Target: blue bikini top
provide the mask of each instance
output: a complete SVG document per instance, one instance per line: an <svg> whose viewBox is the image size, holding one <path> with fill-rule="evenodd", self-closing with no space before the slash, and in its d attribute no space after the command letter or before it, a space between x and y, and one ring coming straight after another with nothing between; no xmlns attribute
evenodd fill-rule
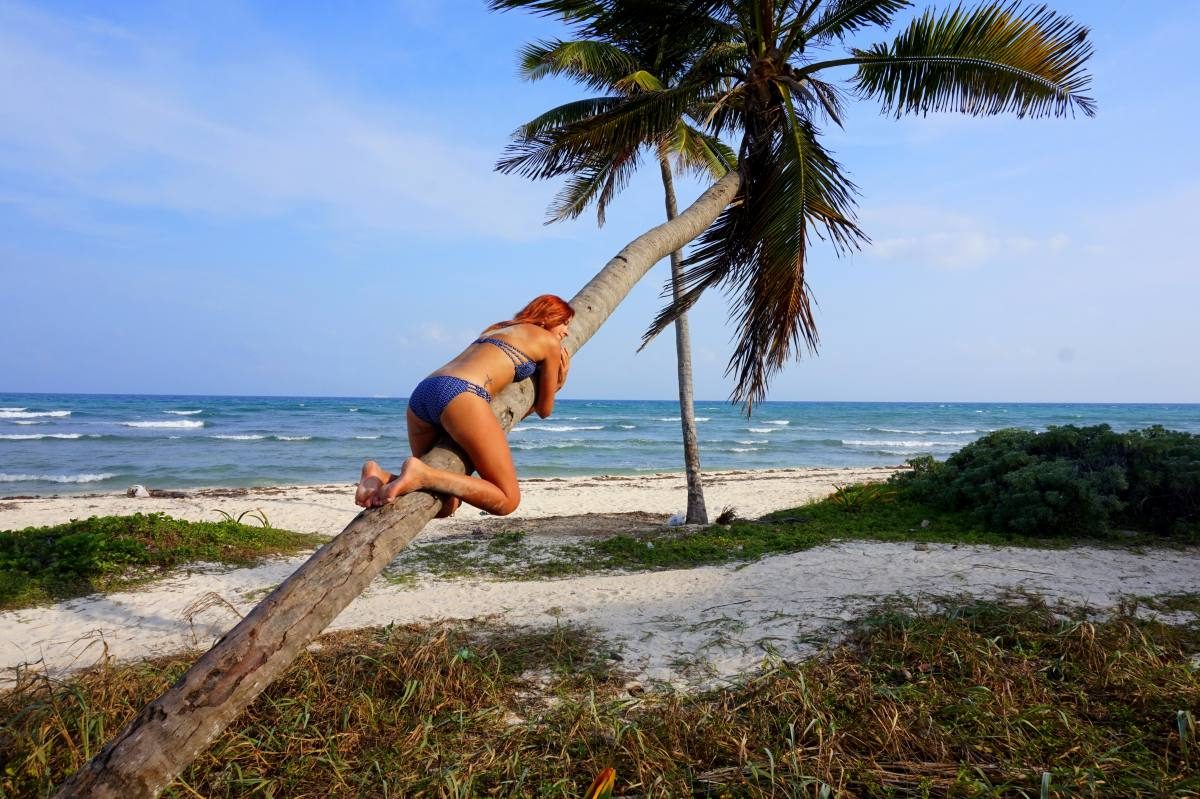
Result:
<svg viewBox="0 0 1200 799"><path fill-rule="evenodd" d="M514 381L523 380L533 375L537 368L537 363L512 344L494 337L482 337L472 342L478 344L491 344L499 348L508 355L514 366Z"/></svg>

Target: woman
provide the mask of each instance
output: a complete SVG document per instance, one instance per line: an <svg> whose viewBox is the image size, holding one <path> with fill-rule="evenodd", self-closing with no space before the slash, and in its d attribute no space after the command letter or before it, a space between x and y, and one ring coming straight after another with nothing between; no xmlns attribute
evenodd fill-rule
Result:
<svg viewBox="0 0 1200 799"><path fill-rule="evenodd" d="M405 461L398 476L388 473L371 460L364 464L354 500L362 507L378 507L414 490L425 490L450 495L438 516L451 516L461 500L497 516L513 512L521 501L516 474L506 436L490 408L492 397L514 381L535 376L536 397L532 410L544 419L552 413L556 392L563 387L571 359L560 343L567 336L574 311L567 302L554 295L541 295L516 314L515 318L492 325L462 353L418 384L408 402L407 427L412 456ZM479 476L462 475L428 466L418 459L433 448L443 429L463 449Z"/></svg>

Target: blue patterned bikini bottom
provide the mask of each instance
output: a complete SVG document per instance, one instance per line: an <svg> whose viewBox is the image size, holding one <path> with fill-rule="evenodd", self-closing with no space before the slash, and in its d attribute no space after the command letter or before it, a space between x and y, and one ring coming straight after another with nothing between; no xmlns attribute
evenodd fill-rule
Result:
<svg viewBox="0 0 1200 799"><path fill-rule="evenodd" d="M438 425L442 414L448 404L459 395L465 392L470 392L490 403L493 399L491 394L483 387L460 378L448 375L436 375L425 378L412 391L408 405L417 417L431 425Z"/></svg>

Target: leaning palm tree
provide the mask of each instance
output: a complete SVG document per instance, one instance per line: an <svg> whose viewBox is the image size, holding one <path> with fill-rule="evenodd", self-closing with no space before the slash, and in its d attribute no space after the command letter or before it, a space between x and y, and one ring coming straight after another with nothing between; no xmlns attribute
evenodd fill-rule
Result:
<svg viewBox="0 0 1200 799"><path fill-rule="evenodd" d="M1046 9L994 4L916 17L891 43L851 50L843 59L813 60L810 56L868 25L887 25L907 3L902 0L694 0L540 0L493 2L496 7L526 7L576 20L593 19L589 39L631 34L649 21L671 19L672 35L710 42L693 54L686 77L675 88L624 98L586 128L567 126L559 132L563 147L550 155L545 168L582 163L589 142L638 141L705 97L713 103L710 133L741 133L738 168L722 178L674 220L655 227L626 246L570 301L577 313L565 346L577 353L650 267L699 235L701 243L687 269L685 294L661 313L650 333L666 325L710 286L721 284L742 293L741 336L730 364L738 378L734 396L753 403L765 391L768 378L802 342L816 344L804 277L805 255L810 235L825 235L840 247L855 247L865 239L853 219L853 188L816 137L818 119L840 120L839 92L817 76L841 67L854 67L852 89L898 114L938 111L1036 116L1094 112L1084 65L1091 52L1084 28ZM215 644L165 693L136 716L59 790L59 797L155 797L376 577L439 510L441 498L417 491L386 507L362 512ZM506 431L532 407L533 389L528 380L509 386L493 404ZM424 457L425 462L462 473L467 467L462 454L446 441Z"/></svg>
<svg viewBox="0 0 1200 799"><path fill-rule="evenodd" d="M569 125L584 124L616 103L646 92L662 92L674 86L686 71L689 57L699 42L665 38L655 27L638 29L635 39L608 41L581 39L527 44L521 55L521 75L530 81L563 74L604 93L600 96L560 105L518 128L514 135L516 142L496 167L502 172L535 173L544 147L554 147L554 138L543 135ZM657 160L663 185L667 221L678 215L671 160L675 162L675 172L719 180L737 164L730 147L699 129L699 122L710 109L704 104L688 109L662 129L652 132L641 142L615 141L612 148L596 147L590 151L551 206L549 222L575 218L594 203L599 224L604 225L606 207L639 164L642 153L648 150ZM690 338L686 312L674 318L677 362L677 381L687 489L686 522L694 524L707 524L695 413ZM671 252L671 294L676 303L683 293L683 249Z"/></svg>

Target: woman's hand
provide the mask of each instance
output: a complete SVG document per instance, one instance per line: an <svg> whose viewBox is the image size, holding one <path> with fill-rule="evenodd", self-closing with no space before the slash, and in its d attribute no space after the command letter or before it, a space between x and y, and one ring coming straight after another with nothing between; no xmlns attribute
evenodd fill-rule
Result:
<svg viewBox="0 0 1200 799"><path fill-rule="evenodd" d="M570 354L564 346L560 350L560 365L557 390L561 390L566 380L569 371L571 358Z"/></svg>

